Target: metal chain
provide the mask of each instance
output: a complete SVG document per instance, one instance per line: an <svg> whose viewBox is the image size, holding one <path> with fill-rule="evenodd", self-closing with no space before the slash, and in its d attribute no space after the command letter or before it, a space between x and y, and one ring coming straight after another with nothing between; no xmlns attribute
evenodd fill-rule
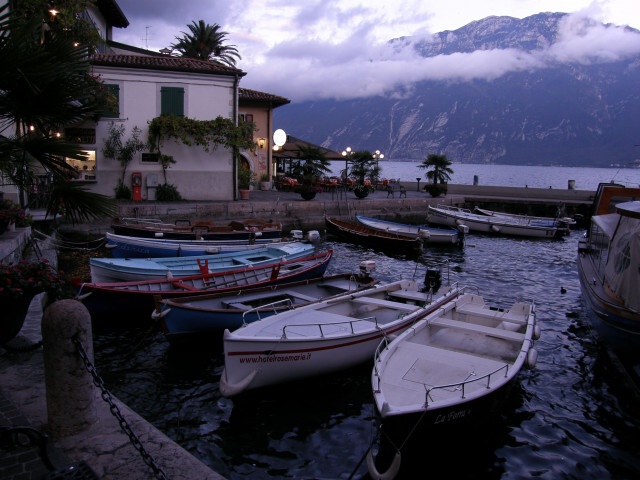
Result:
<svg viewBox="0 0 640 480"><path fill-rule="evenodd" d="M116 404L111 394L106 387L102 379L97 372L96 368L91 362L84 348L77 335L74 335L71 340L77 348L79 354L85 364L86 369L92 377L94 384L100 389L102 398L109 406L111 412L118 421L120 426L123 431L129 438L131 443L141 456L144 462L153 470L155 478L162 480L167 480L167 477L163 470L158 466L153 458L147 452L137 436L132 430Z"/></svg>

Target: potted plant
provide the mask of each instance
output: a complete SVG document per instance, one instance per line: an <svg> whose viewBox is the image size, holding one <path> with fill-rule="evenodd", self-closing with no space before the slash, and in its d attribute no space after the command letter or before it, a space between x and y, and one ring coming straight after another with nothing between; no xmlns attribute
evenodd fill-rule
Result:
<svg viewBox="0 0 640 480"><path fill-rule="evenodd" d="M238 185L240 196L240 198L244 200L249 199L249 194L250 188L254 181L255 175L253 171L249 168L247 164L240 162L238 169Z"/></svg>
<svg viewBox="0 0 640 480"><path fill-rule="evenodd" d="M266 191L271 190L272 184L269 176L266 172L261 175L260 184L260 188L261 190Z"/></svg>
<svg viewBox="0 0 640 480"><path fill-rule="evenodd" d="M323 189L314 184L314 178L318 177L323 174L330 172L329 161L323 151L316 147L306 146L299 146L297 154L298 161L294 167L294 174L302 179L301 185L295 187L295 192L300 194L304 200L310 200L315 198L316 194L321 192Z"/></svg>
<svg viewBox="0 0 640 480"><path fill-rule="evenodd" d="M26 214L25 210L16 203L10 200L2 200L0 203L0 234L5 233L3 231L15 229L15 227L22 228L28 226L31 222L31 216Z"/></svg>
<svg viewBox="0 0 640 480"><path fill-rule="evenodd" d="M47 293L47 304L62 298L73 296L70 291L71 285L64 273L55 271L47 261L31 262L24 260L16 264L0 266L0 307L2 314L0 321L0 344L6 343L18 334L22 327L27 311L34 296L42 292Z"/></svg>

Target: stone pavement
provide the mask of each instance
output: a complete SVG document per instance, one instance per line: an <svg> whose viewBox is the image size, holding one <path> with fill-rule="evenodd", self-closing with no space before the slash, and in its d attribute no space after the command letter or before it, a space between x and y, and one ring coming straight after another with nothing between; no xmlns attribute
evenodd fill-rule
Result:
<svg viewBox="0 0 640 480"><path fill-rule="evenodd" d="M155 478L224 480L222 476L213 471L114 397L113 401L126 422L157 469L152 469L122 429L118 420L112 413L107 403L101 398L99 389L95 388L94 404L98 420L82 432L59 438L49 436L47 440L47 451L56 475L52 474L43 461L38 448L34 446L20 446L10 449L0 442L0 476L3 480L56 479L70 478L131 479ZM7 344L8 349L0 348L0 427L29 427L38 432L47 434L48 426L43 351L41 343L42 296L36 296L32 302L23 327L18 336ZM84 472L81 468L71 472L66 468L73 464L86 465L95 476L77 476ZM40 250L41 256L51 259L55 252L50 250Z"/></svg>

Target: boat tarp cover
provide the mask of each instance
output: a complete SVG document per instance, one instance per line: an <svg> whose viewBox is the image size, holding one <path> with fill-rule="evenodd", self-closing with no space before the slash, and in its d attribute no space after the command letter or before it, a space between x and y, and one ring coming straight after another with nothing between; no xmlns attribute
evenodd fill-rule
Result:
<svg viewBox="0 0 640 480"><path fill-rule="evenodd" d="M622 216L620 220L620 224L614 238L611 243L605 273L610 289L623 300L625 306L636 311L640 311L640 285L637 280L640 269L640 222L636 219Z"/></svg>

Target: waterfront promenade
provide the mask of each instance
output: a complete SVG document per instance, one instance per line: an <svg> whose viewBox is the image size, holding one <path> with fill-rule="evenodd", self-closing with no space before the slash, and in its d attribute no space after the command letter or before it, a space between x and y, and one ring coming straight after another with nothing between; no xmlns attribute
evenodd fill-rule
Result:
<svg viewBox="0 0 640 480"><path fill-rule="evenodd" d="M292 228L306 228L318 225L325 214L345 217L358 213L369 215L386 215L390 218L423 221L428 205L443 203L454 205L470 202L485 202L556 206L560 204L587 207L594 192L497 187L451 186L448 195L436 198L416 189L416 185L406 184L406 196L400 197L397 191L392 198L383 191L377 191L365 199L359 200L350 192L323 192L312 201L305 201L295 192L253 191L249 201L219 202L128 202L121 205L121 216L175 217L210 216L218 220L254 217L270 218ZM48 432L48 421L41 328L42 311L39 302L33 302L22 331L10 344L10 350L0 348L0 426L29 426L41 432ZM61 438L49 436L48 451L55 467L59 468L78 462L85 462L98 477L111 479L154 478L154 473L120 427L119 422L96 390L96 412L98 420L84 432ZM223 479L213 471L120 402L114 400L149 455L169 478ZM9 451L0 446L0 479L41 478L48 472L35 447L23 447ZM109 230L107 222L73 227L97 233ZM55 259L55 252L39 243L38 256Z"/></svg>

